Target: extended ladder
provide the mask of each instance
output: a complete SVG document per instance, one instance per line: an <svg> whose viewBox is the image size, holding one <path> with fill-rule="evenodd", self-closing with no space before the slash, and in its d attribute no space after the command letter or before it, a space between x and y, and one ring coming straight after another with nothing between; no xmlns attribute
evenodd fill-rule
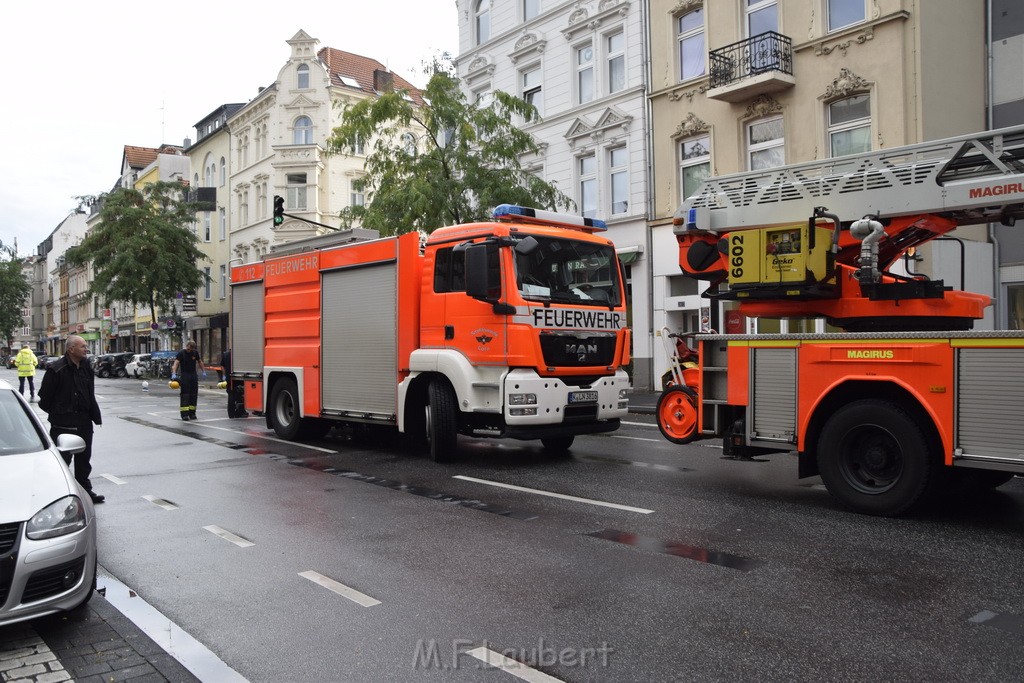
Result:
<svg viewBox="0 0 1024 683"><path fill-rule="evenodd" d="M697 229L723 232L739 229L790 225L806 220L819 205L846 221L877 213L883 218L916 214L941 214L962 225L992 222L1012 223L1017 218L1024 218L1024 125L958 137L818 161L709 178L683 204L675 217L675 232Z"/></svg>

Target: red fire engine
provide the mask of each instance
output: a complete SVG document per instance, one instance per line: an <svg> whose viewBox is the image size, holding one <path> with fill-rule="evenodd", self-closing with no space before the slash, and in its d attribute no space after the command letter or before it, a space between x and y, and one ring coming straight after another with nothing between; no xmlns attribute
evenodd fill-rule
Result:
<svg viewBox="0 0 1024 683"><path fill-rule="evenodd" d="M596 233L606 229L600 221L503 204L494 211L494 221L439 228L422 243L418 233L380 239L356 239L351 232L292 243L257 262L232 269L233 379L244 382L246 409L265 412L267 424L285 439L321 436L335 425L345 423L388 425L429 443L431 457L439 461L455 453L457 435L541 440L548 450L565 451L577 435L613 431L627 412L629 383L623 365L629 362L630 337L626 322L625 279L612 242Z"/></svg>
<svg viewBox="0 0 1024 683"><path fill-rule="evenodd" d="M682 271L690 276L711 281L707 296L750 318L824 319L837 331L817 334L697 334L695 348L676 358L673 381L659 400L659 425L665 437L680 444L699 438L722 437L725 454L741 458L772 452L797 451L800 477L820 474L830 493L853 510L880 515L900 514L946 486L995 487L1024 471L1024 331L972 331L990 297L954 290L941 281L892 272L902 255L961 226L998 222L1009 225L1024 215L1024 126L869 153L708 179L677 213L675 229Z"/></svg>

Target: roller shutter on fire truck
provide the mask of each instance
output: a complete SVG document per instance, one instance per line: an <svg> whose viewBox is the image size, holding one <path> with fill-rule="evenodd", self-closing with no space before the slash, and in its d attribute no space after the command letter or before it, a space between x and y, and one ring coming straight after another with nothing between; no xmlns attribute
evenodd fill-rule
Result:
<svg viewBox="0 0 1024 683"><path fill-rule="evenodd" d="M232 326L232 373L263 373L265 336L264 332L264 290L262 280L232 286L231 320Z"/></svg>
<svg viewBox="0 0 1024 683"><path fill-rule="evenodd" d="M392 420L397 412L397 263L392 261L326 272L322 279L322 408L325 413L357 414Z"/></svg>

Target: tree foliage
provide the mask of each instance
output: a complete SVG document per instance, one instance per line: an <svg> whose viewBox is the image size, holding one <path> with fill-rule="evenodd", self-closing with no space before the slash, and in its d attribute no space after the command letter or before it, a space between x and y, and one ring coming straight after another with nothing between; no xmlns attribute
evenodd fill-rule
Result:
<svg viewBox="0 0 1024 683"><path fill-rule="evenodd" d="M421 230L428 233L441 226L487 219L493 207L504 202L548 209L566 208L573 204L560 190L521 167L522 156L540 151L532 135L520 126L540 120L535 106L504 92L495 92L491 102L468 103L449 65L435 61L433 73L423 94L426 103L419 106L403 91L395 91L348 106L327 144L330 153L354 154L357 141L368 141L365 176L360 180L367 204L344 210L342 220L350 226L355 220L386 235ZM401 134L412 131L418 137L416 153L409 154Z"/></svg>
<svg viewBox="0 0 1024 683"><path fill-rule="evenodd" d="M22 260L17 257L13 250L0 242L0 339L5 345L9 345L13 338L15 330L25 325L22 313L27 298L31 291L31 286L24 276L22 270Z"/></svg>
<svg viewBox="0 0 1024 683"><path fill-rule="evenodd" d="M183 197L183 186L176 182L163 181L147 185L140 189L119 188L101 197L100 223L90 231L81 244L67 251L67 262L78 265L92 263L95 276L89 288L108 304L119 301L148 307L155 321L157 307L168 308L179 292L192 292L206 283L205 274L196 267L196 262L206 257L197 247L198 239L192 228L197 206Z"/></svg>

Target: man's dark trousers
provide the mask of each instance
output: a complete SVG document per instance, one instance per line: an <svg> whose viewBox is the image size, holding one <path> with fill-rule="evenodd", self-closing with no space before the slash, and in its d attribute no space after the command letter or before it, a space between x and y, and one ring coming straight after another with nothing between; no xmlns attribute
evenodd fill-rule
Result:
<svg viewBox="0 0 1024 683"><path fill-rule="evenodd" d="M183 373L180 378L180 412L183 419L190 418L194 419L196 414L198 395L198 375L195 373Z"/></svg>

